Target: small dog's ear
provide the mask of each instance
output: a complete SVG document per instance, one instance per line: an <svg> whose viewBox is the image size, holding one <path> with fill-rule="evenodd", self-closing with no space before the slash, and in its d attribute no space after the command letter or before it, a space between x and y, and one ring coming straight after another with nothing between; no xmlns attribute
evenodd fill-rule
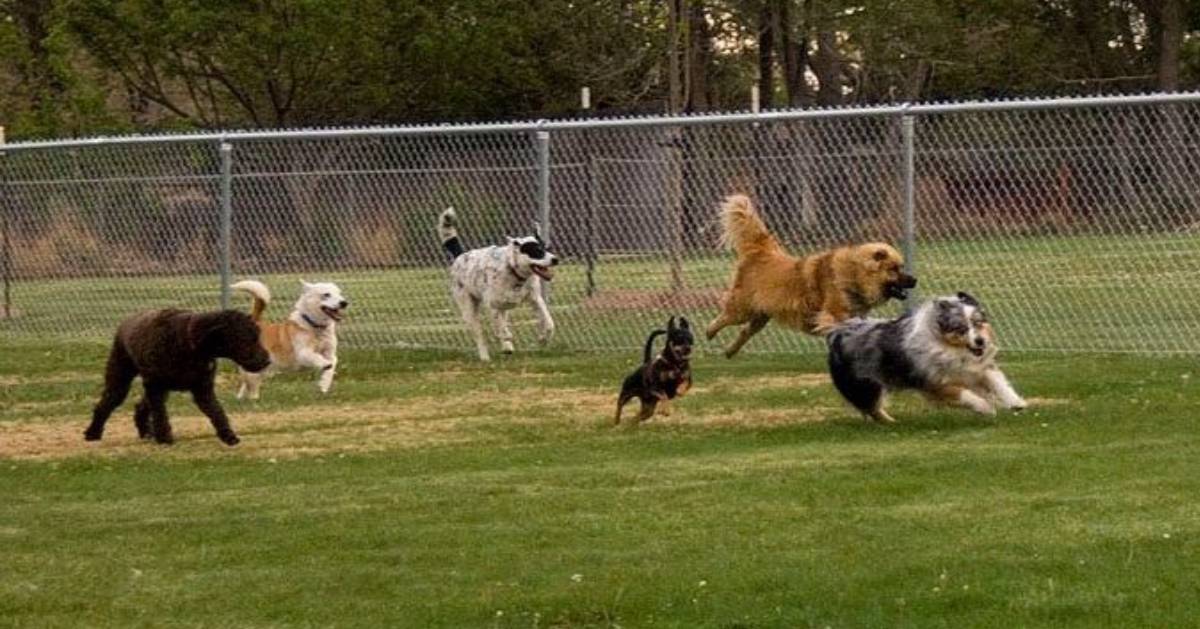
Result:
<svg viewBox="0 0 1200 629"><path fill-rule="evenodd" d="M688 321L685 317L680 317L679 324L679 328L685 330L690 330L690 325Z"/></svg>
<svg viewBox="0 0 1200 629"><path fill-rule="evenodd" d="M676 328L675 321L675 317L673 316L669 319L667 327L668 333L673 332Z"/></svg>
<svg viewBox="0 0 1200 629"><path fill-rule="evenodd" d="M979 307L980 305L979 301L971 295L965 292L958 292L956 296L961 302L972 306Z"/></svg>

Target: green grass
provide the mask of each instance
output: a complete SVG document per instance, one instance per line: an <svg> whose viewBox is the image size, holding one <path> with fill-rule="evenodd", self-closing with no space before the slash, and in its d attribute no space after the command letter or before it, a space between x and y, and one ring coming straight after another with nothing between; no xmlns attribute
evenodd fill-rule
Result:
<svg viewBox="0 0 1200 629"><path fill-rule="evenodd" d="M1200 292L1200 235L1148 233L1116 236L1004 237L920 243L915 262L922 295L968 291L980 298L990 311L1009 350L1200 353L1200 321L1190 296ZM0 342L13 345L35 345L68 341L105 342L117 320L132 311L153 306L215 307L219 300L216 275L155 278L101 278L19 281L12 286L17 317L0 321ZM634 294L668 295L671 285L670 264L662 257L602 257L595 274L600 302L587 300L585 267L576 259L562 266L553 287L552 304L559 331L553 350L638 348L646 332L673 314L684 314L703 324L715 316L715 303L680 309L655 300L633 307L613 307ZM450 299L443 267L411 269L355 270L308 275L338 282L353 302L350 317L340 334L350 347L447 349L472 347ZM728 282L731 260L723 254L687 257L682 268L686 289L714 295ZM820 342L770 326L753 343L759 351L820 353ZM277 296L268 316L283 317L295 297L297 274L263 275ZM513 315L518 345L527 349L534 343L533 319L528 308L518 308ZM237 294L233 305L244 308L248 299ZM883 316L899 311L895 305L878 312Z"/></svg>
<svg viewBox="0 0 1200 629"><path fill-rule="evenodd" d="M17 360L0 360L0 625L26 627L134 626L191 627L393 626L402 627L1189 627L1200 613L1195 581L1199 544L1200 441L1195 425L1200 374L1194 358L1109 355L1101 359L1027 353L1006 357L1006 372L1034 405L1022 414L987 419L901 395L891 404L898 426L874 426L851 414L819 376L820 357L747 353L734 362L702 356L695 364L697 391L676 403L674 414L637 428L612 428L608 423L615 387L633 357L556 351L480 365L454 353L347 350L333 393L320 398L307 374L272 379L258 404L236 403L226 378L220 390L244 443L225 449L184 399L171 402L180 443L170 449L135 442L128 403L113 417L105 442L85 445L79 436L96 393L102 350L86 343L21 347Z"/></svg>

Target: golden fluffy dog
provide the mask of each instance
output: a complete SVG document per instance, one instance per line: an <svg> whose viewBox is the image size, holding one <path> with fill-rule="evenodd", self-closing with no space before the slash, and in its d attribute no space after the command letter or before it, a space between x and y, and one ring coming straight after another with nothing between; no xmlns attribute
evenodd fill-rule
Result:
<svg viewBox="0 0 1200 629"><path fill-rule="evenodd" d="M890 298L904 299L908 288L916 286L916 279L903 271L903 258L895 248L885 243L869 243L839 248L800 258L790 255L769 231L747 196L734 195L727 198L721 208L722 243L735 251L737 258L732 284L724 296L721 314L709 324L706 333L710 340L727 326L745 324L737 338L726 350L726 357L732 357L773 318L787 326L815 335L825 335L837 324L852 316L861 316Z"/></svg>

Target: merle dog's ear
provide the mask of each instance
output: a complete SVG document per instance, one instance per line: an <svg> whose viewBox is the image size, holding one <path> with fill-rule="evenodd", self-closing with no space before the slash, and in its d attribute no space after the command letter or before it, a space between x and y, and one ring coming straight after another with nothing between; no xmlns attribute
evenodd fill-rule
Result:
<svg viewBox="0 0 1200 629"><path fill-rule="evenodd" d="M979 301L971 295L965 292L958 292L956 296L963 303L972 306L976 307L980 307L981 305Z"/></svg>

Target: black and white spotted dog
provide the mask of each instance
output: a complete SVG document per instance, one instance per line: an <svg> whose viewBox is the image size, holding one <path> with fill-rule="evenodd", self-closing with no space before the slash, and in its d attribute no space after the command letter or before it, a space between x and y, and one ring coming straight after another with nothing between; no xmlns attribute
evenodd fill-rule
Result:
<svg viewBox="0 0 1200 629"><path fill-rule="evenodd" d="M494 332L504 353L514 352L512 331L508 319L508 311L525 301L532 305L537 318L539 343L546 344L552 338L555 326L542 293L542 280L551 281L559 258L547 250L540 236L509 238L507 244L465 250L457 231L457 217L454 208L446 208L439 217L438 228L443 247L453 260L450 269L452 295L469 330L475 339L480 360L491 360L483 333L481 317L484 310L490 316Z"/></svg>
<svg viewBox="0 0 1200 629"><path fill-rule="evenodd" d="M829 351L828 362L833 382L841 394L860 411L877 421L889 423L896 421L884 410L885 393L890 390L915 389L934 400L963 406L982 414L995 415L993 400L1005 409L1021 410L1027 405L997 366L995 360L997 349L992 329L982 305L969 294L961 292L954 296L936 298L921 305L913 311L891 320L852 318L837 326L827 337Z"/></svg>

